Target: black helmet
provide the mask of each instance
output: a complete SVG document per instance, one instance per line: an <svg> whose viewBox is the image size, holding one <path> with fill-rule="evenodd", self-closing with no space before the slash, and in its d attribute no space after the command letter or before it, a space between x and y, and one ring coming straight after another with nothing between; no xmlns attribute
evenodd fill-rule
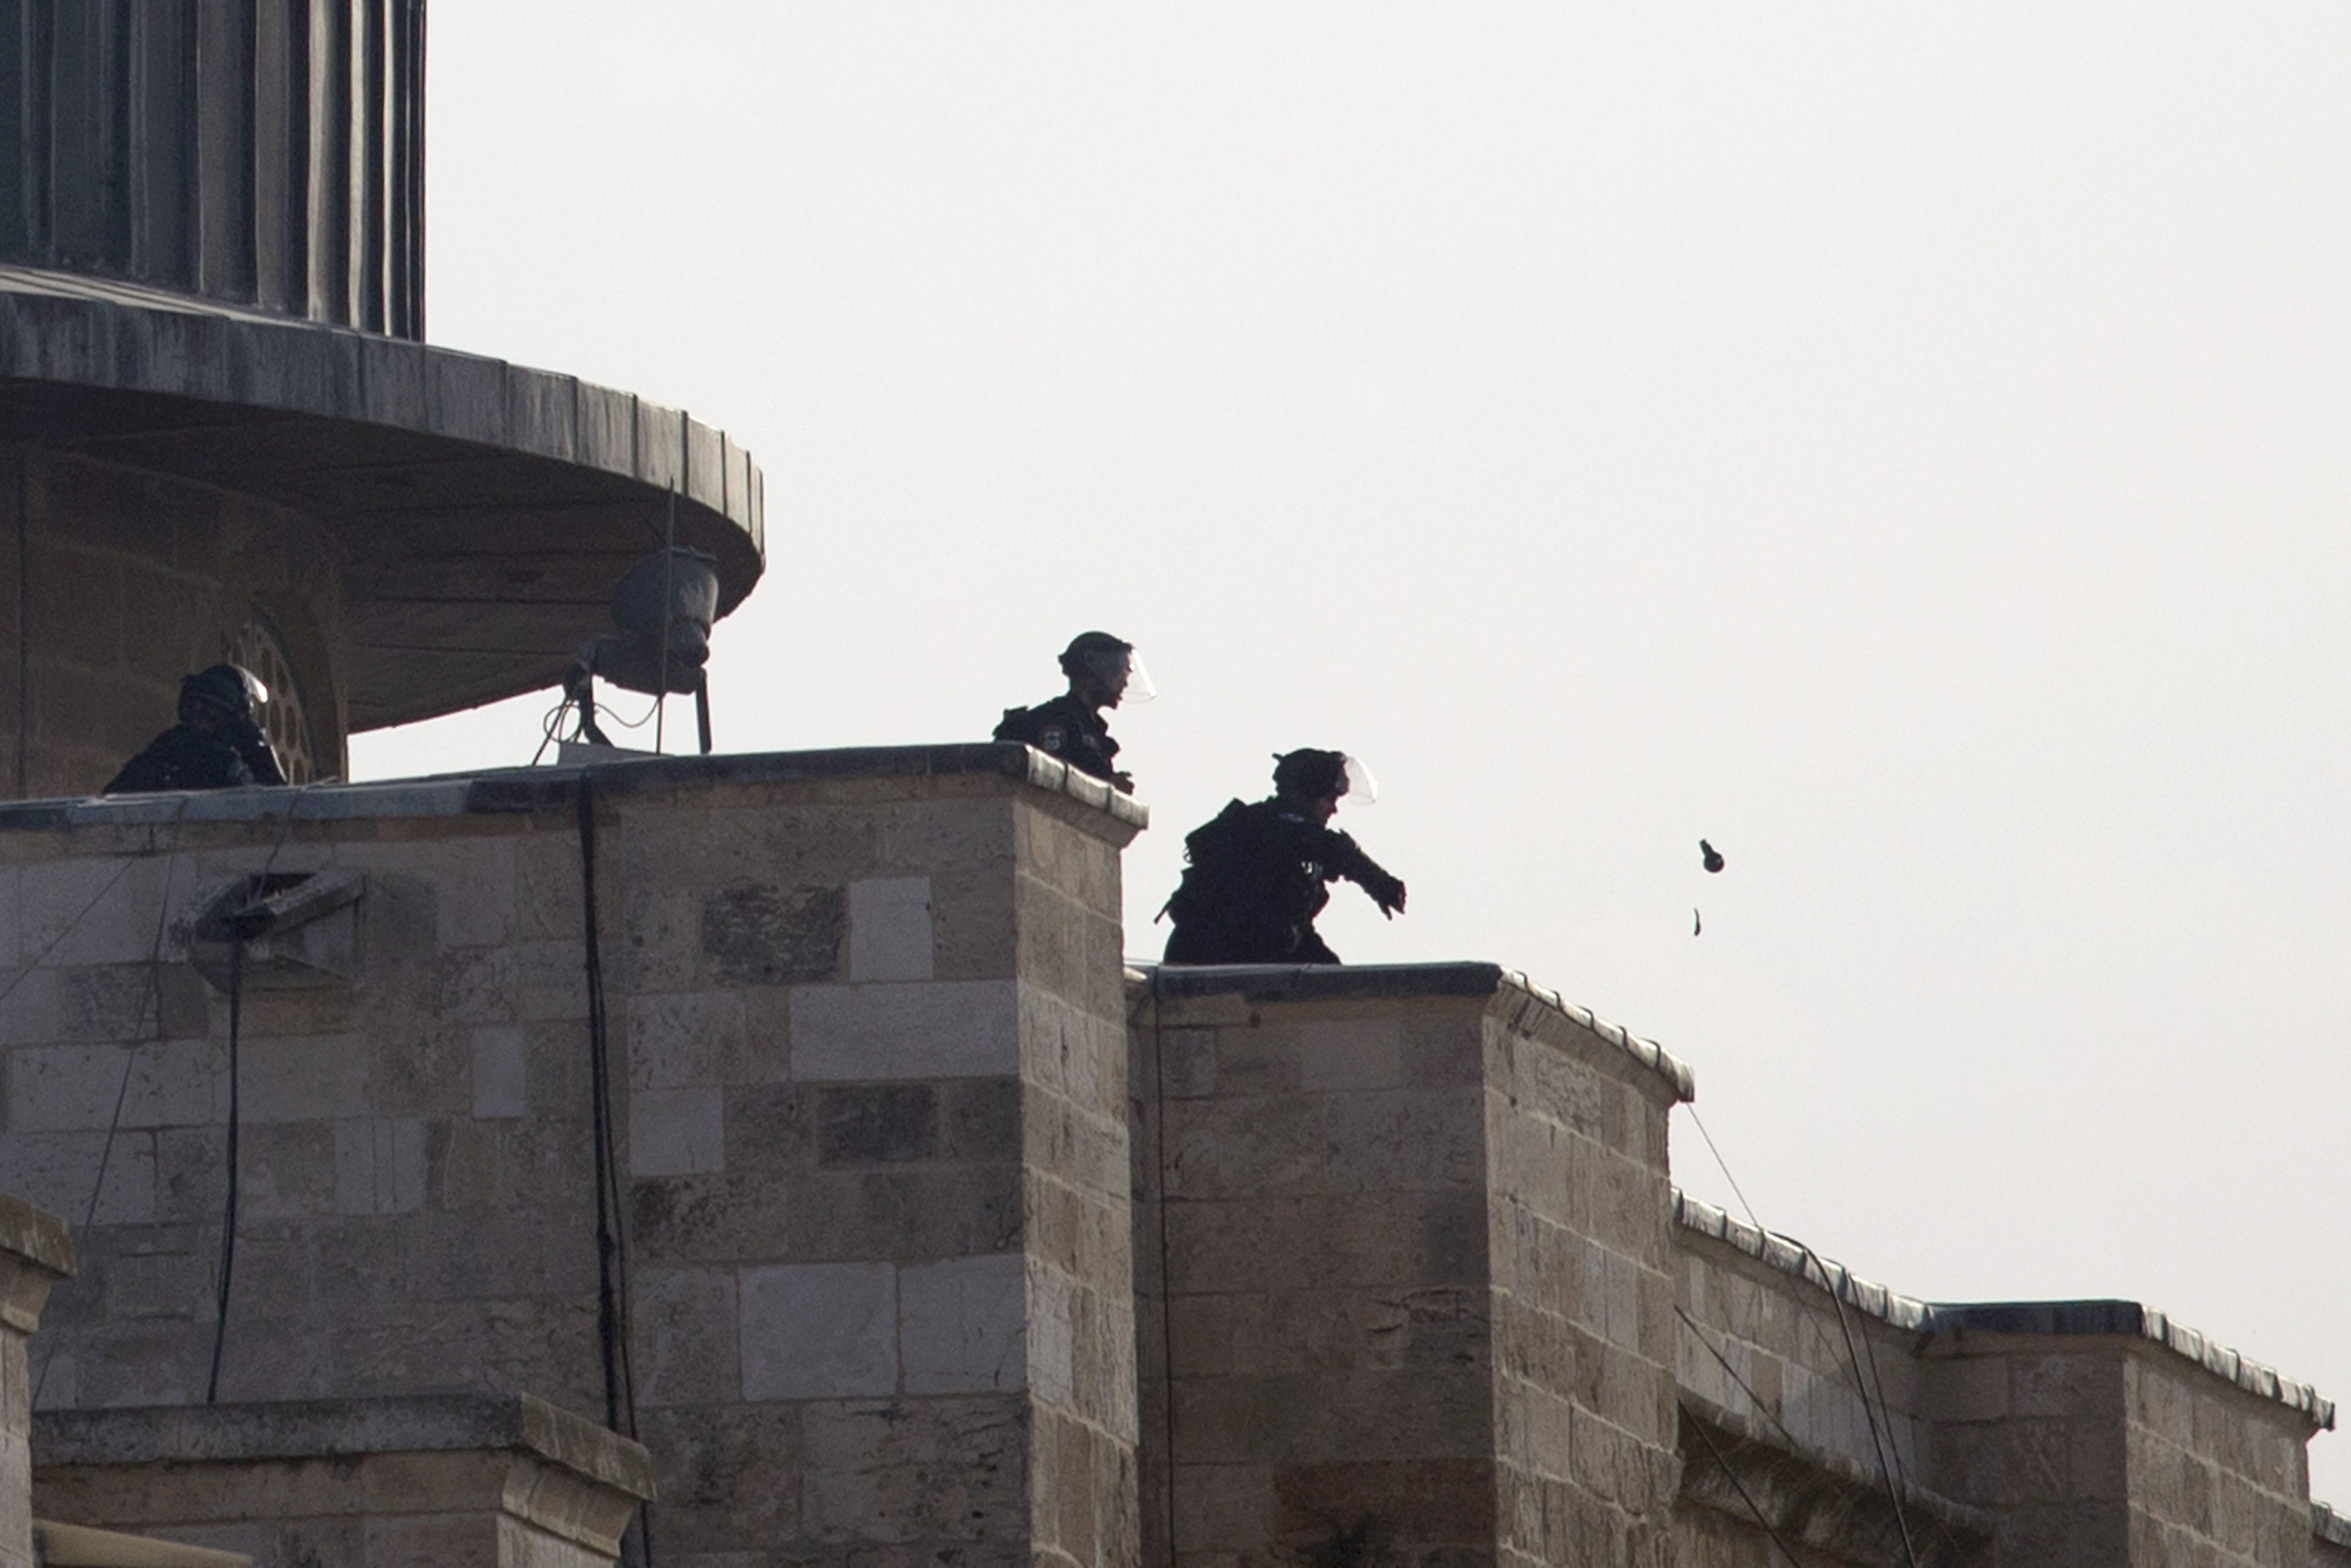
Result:
<svg viewBox="0 0 2351 1568"><path fill-rule="evenodd" d="M1372 804L1377 800L1377 786L1360 760L1344 752L1308 747L1277 755L1273 779L1278 793L1310 801L1326 796L1355 796L1358 804Z"/></svg>
<svg viewBox="0 0 2351 1568"><path fill-rule="evenodd" d="M1277 756L1272 778L1278 792L1310 800L1332 794L1344 794L1348 788L1345 774L1346 756L1342 752L1307 747Z"/></svg>
<svg viewBox="0 0 2351 1568"><path fill-rule="evenodd" d="M201 706L251 722L255 717L258 704L258 681L241 667L229 664L219 664L182 678L178 701L178 713L183 722L192 719L191 707Z"/></svg>
<svg viewBox="0 0 2351 1568"><path fill-rule="evenodd" d="M1109 681L1123 675L1127 679L1126 695L1134 700L1147 701L1156 693L1131 643L1105 632L1089 631L1075 637L1059 657L1063 674L1074 679L1088 673Z"/></svg>

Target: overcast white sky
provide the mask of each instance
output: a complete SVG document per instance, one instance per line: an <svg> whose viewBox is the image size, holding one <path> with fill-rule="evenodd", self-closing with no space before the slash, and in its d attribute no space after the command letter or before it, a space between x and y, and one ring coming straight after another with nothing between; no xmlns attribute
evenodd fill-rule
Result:
<svg viewBox="0 0 2351 1568"><path fill-rule="evenodd" d="M432 12L429 325L435 342L571 372L687 408L745 442L767 470L768 575L716 638L716 725L730 751L983 738L1002 707L1057 690L1052 653L1092 625L1139 642L1164 695L1114 718L1156 825L1126 856L1130 952L1155 954L1184 833L1233 796L1263 793L1270 751L1311 743L1363 755L1384 798L1340 821L1411 884L1411 914L1390 926L1343 885L1324 933L1352 960L1496 958L1660 1040L1696 1066L1702 1113L1765 1222L1903 1291L1939 1300L2123 1295L2152 1303L2334 1396L2351 1397L2351 1181L2346 1174L2351 627L2351 13L2339 5L1567 5L460 3ZM543 700L355 742L362 777L526 760ZM2351 1503L2351 1437L2312 1445L2316 1493ZM1685 1124L1676 1174L1700 1197L1730 1194ZM1729 856L1722 876L1699 871L1701 833Z"/></svg>

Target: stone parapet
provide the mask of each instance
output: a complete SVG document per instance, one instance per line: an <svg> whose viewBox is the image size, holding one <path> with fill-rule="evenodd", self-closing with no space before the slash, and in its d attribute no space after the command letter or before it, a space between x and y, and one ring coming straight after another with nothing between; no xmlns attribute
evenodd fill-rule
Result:
<svg viewBox="0 0 2351 1568"><path fill-rule="evenodd" d="M2326 1503L2314 1503L2312 1507L2312 1568L2351 1568L2351 1521Z"/></svg>
<svg viewBox="0 0 2351 1568"><path fill-rule="evenodd" d="M1928 1303L1860 1278L1793 1239L1761 1229L1675 1189L1675 1221L1686 1229L1718 1241L1827 1291L1853 1309L1896 1328L1925 1333L1993 1332L2064 1336L2120 1334L2145 1338L2254 1396L2275 1401L2305 1418L2314 1430L2332 1430L2335 1426L2336 1405L2310 1385L2294 1381L2150 1307L2121 1300L1954 1303Z"/></svg>
<svg viewBox="0 0 2351 1568"><path fill-rule="evenodd" d="M1491 965L1458 964L1351 968L1159 967L1130 979L1138 1336L1143 1384L1145 1562L1206 1566L1286 1560L1413 1563L1667 1562L1667 1517L1676 1483L1665 1116L1690 1091L1687 1071L1660 1051Z"/></svg>
<svg viewBox="0 0 2351 1568"><path fill-rule="evenodd" d="M1144 823L1142 807L1021 746L988 745L631 761L416 781L0 807L0 964L25 973L0 1034L9 1094L0 1179L83 1213L105 1161L86 1278L44 1338L45 1407L190 1406L202 1399L212 1341L227 1113L226 1002L193 963L189 915L238 878L357 873L348 982L244 989L239 1231L221 1396L246 1404L530 1387L566 1410L633 1416L662 1476L654 1531L665 1568L739 1563L747 1552L845 1564L883 1551L1119 1568L1133 1557L1134 1400L1118 851ZM627 1364L608 1390L600 1341L591 1006L605 1025ZM593 815L597 987L588 969L582 790Z"/></svg>
<svg viewBox="0 0 2351 1568"><path fill-rule="evenodd" d="M459 1396L42 1413L36 1420L37 1510L70 1524L131 1527L197 1546L242 1553L262 1568L297 1568L319 1562L390 1568L427 1562L451 1568L590 1568L617 1560L622 1531L654 1490L653 1463L643 1447L528 1395L517 1396Z"/></svg>
<svg viewBox="0 0 2351 1568"><path fill-rule="evenodd" d="M1843 1559L1871 1561L1898 1548L1906 1526L1920 1558L2032 1568L2188 1562L2250 1565L2327 1561L2324 1529L2310 1519L2303 1443L2335 1419L2330 1401L2135 1302L2094 1301L2011 1303L1927 1303L1860 1279L1807 1248L1677 1194L1682 1332L1677 1367L1684 1405L1683 1532L1733 1563L1767 1550L1769 1530Z"/></svg>

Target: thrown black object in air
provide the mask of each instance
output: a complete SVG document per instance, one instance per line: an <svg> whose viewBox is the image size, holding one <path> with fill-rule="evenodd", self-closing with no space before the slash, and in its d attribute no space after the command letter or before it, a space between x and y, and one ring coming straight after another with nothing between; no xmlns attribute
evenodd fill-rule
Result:
<svg viewBox="0 0 2351 1568"><path fill-rule="evenodd" d="M1723 856L1706 840L1702 838L1698 844L1701 851L1703 869L1709 873L1721 873L1727 863Z"/></svg>
<svg viewBox="0 0 2351 1568"><path fill-rule="evenodd" d="M1694 919L1693 931L1693 936L1702 934L1702 918L1698 910L1694 906L1693 913Z"/></svg>
<svg viewBox="0 0 2351 1568"><path fill-rule="evenodd" d="M625 689L651 695L690 694L695 697L700 746L705 755L712 749L706 676L710 631L717 614L719 586L716 558L707 552L674 546L648 556L632 566L615 587L611 607L617 632L590 638L565 675L565 696L580 708L582 738L598 746L611 744L595 724L591 680L597 677Z"/></svg>

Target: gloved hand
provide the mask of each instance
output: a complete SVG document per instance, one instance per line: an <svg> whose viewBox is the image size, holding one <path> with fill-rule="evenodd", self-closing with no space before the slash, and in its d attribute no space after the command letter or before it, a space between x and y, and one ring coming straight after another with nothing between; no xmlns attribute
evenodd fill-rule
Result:
<svg viewBox="0 0 2351 1568"><path fill-rule="evenodd" d="M1402 881L1376 866L1368 866L1361 883L1385 916L1391 919L1405 908L1406 888Z"/></svg>
<svg viewBox="0 0 2351 1568"><path fill-rule="evenodd" d="M223 727L223 733L243 758L258 784L284 784L287 780L265 732L253 721L241 716L229 716Z"/></svg>

